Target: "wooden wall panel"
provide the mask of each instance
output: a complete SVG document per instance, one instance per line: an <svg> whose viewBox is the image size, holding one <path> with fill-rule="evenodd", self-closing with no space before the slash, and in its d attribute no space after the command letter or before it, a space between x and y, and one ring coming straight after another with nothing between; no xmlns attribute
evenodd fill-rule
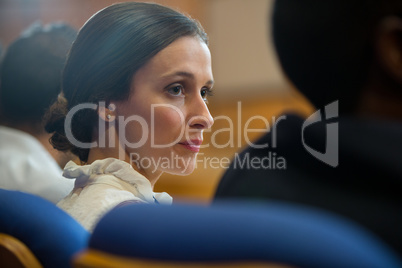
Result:
<svg viewBox="0 0 402 268"><path fill-rule="evenodd" d="M49 23L55 21L63 21L70 24L78 29L97 11L107 6L117 2L123 2L125 1L103 0L0 0L0 42L6 46L19 35L21 31L37 20L43 23ZM153 1L145 0L141 2L154 2L173 7L197 19L202 19L205 8L205 2L198 0L155 0Z"/></svg>

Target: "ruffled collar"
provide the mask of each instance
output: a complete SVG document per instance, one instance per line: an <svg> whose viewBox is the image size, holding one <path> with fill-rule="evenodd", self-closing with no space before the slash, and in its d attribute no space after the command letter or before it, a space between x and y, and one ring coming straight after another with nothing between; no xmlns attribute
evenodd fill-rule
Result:
<svg viewBox="0 0 402 268"><path fill-rule="evenodd" d="M68 162L63 171L63 176L67 178L76 178L75 187L82 187L88 184L99 175L103 174L112 175L134 186L147 202L153 203L156 199L157 203L172 204L172 197L166 193L154 193L150 182L147 178L134 169L131 165L121 160L113 158L108 158L101 160L96 160L91 164L82 166L77 164L72 161Z"/></svg>

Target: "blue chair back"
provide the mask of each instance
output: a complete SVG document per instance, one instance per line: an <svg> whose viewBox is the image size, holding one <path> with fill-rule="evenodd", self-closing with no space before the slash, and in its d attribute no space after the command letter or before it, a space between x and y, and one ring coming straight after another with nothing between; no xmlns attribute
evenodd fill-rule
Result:
<svg viewBox="0 0 402 268"><path fill-rule="evenodd" d="M375 236L361 227L349 221L329 213L308 208L280 203L274 203L261 205L232 203L207 207L192 205L155 206L149 205L129 205L117 208L103 217L96 227L90 239L89 249L125 257L172 261L194 262L235 261L265 261L301 267L402 267L400 261L391 249Z"/></svg>
<svg viewBox="0 0 402 268"><path fill-rule="evenodd" d="M0 189L0 233L4 233L16 238L22 242L29 248L44 267L71 267L72 256L79 251L85 249L87 245L89 234L83 227L70 216L59 208L54 204L40 197L21 192Z"/></svg>

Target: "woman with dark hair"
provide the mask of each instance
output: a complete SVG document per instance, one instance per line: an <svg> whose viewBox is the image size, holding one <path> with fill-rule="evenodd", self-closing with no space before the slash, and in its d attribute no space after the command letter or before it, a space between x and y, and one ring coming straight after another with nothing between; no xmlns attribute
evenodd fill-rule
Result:
<svg viewBox="0 0 402 268"><path fill-rule="evenodd" d="M57 204L80 222L89 230L93 228L101 216L115 206L124 202L155 203L171 203L172 199L167 193L153 193L153 186L163 172L182 175L190 174L195 166L195 159L201 145L203 131L212 126L213 120L206 105L213 83L210 53L207 44L207 36L198 22L176 11L158 4L127 2L106 7L91 17L81 29L70 51L63 74L62 91L57 101L51 108L46 119L48 132L54 133L51 140L54 147L62 151L70 151L79 157L81 165L69 161L64 170L64 177L77 179L72 193Z"/></svg>

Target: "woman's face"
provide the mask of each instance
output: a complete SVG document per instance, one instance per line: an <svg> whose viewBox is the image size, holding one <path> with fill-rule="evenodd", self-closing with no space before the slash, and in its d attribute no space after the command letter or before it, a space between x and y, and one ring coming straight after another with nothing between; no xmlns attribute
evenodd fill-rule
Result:
<svg viewBox="0 0 402 268"><path fill-rule="evenodd" d="M213 85L213 78L211 66L211 56L207 45L197 37L182 37L177 40L162 50L137 71L132 80L129 100L117 102L115 114L118 120L118 127L119 141L124 149L125 158L130 160L131 164L148 178L160 175L163 172L186 175L194 171L196 157L203 139L203 131L211 127L213 123L213 119L207 107L206 100Z"/></svg>

